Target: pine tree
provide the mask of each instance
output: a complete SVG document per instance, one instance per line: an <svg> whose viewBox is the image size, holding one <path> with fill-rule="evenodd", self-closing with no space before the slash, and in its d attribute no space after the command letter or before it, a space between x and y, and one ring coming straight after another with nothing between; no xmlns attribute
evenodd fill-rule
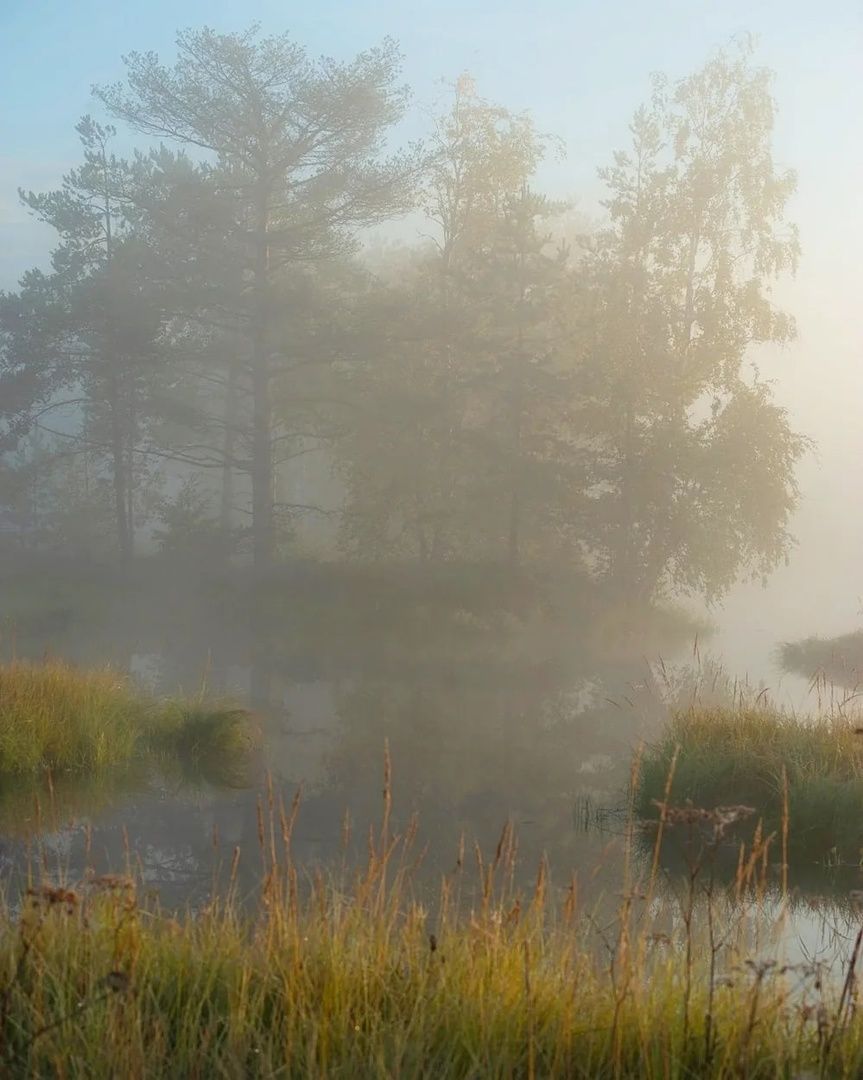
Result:
<svg viewBox="0 0 863 1080"><path fill-rule="evenodd" d="M245 286L243 317L237 323L249 358L252 410L252 527L255 566L264 570L272 561L275 544L274 497L274 397L280 368L294 347L290 337L275 333L279 283L298 266L350 250L357 229L386 218L409 202L414 162L408 155L385 159L380 152L386 131L401 115L407 95L397 84L399 53L390 41L344 64L328 59L310 60L303 49L286 36L260 38L255 28L242 34L221 35L206 29L181 33L177 38L178 58L173 68L165 68L152 53L127 56L128 84L99 89L96 93L114 115L147 135L170 140L215 156L223 191L234 203L232 218L222 246L223 257L241 268Z"/></svg>

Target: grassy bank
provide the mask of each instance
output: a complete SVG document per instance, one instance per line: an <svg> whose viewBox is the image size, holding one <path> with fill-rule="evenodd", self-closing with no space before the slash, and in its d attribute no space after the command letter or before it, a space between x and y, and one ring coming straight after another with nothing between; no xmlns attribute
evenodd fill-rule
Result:
<svg viewBox="0 0 863 1080"><path fill-rule="evenodd" d="M126 677L109 670L85 671L55 661L40 664L18 661L0 666L0 775L28 775L47 769L57 772L92 773L129 764L145 755L179 756L187 760L230 754L248 745L245 715L238 709L210 707L196 701L154 700L139 692Z"/></svg>
<svg viewBox="0 0 863 1080"><path fill-rule="evenodd" d="M516 896L511 887L516 845L508 828L489 857L461 858L432 904L419 902L411 879L417 848L410 838L392 839L386 823L371 840L368 865L336 882L294 868L289 854L293 812L273 805L260 816L263 889L259 908L241 913L231 894L198 914L176 919L139 904L133 882L123 878L91 878L74 888L41 887L31 890L19 915L5 907L0 922L0 1064L6 1076L135 1077L692 1077L860 1076L863 1069L863 1028L851 1007L856 991L853 967L843 985L824 978L820 969L786 966L752 950L751 939L719 897L707 896L708 906L657 908L654 881L630 879L617 909L602 915L578 910L577 887L556 891L543 867L532 895ZM743 876L736 887L758 891L758 883Z"/></svg>
<svg viewBox="0 0 863 1080"><path fill-rule="evenodd" d="M769 706L743 705L733 708L708 708L697 706L675 714L658 741L644 752L640 766L636 810L647 819L657 817L655 802L671 801L678 804L691 800L696 806L707 807L742 803L751 806L763 820L765 828L780 835L787 809L789 850L794 857L831 862L859 862L863 856L863 735L856 734L861 720L842 715L815 718L794 716Z"/></svg>

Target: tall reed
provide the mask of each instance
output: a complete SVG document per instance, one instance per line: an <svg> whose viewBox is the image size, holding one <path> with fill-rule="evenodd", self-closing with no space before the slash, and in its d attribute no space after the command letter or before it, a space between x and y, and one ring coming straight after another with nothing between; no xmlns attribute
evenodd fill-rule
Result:
<svg viewBox="0 0 863 1080"><path fill-rule="evenodd" d="M381 822L369 830L367 860L330 875L296 865L291 842L301 800L285 806L270 786L259 802L260 898L250 912L237 894L238 850L231 853L228 885L206 908L177 917L139 899L133 879L89 876L72 886L43 883L33 886L19 911L7 903L0 926L0 1057L5 1075L84 1077L308 1077L722 1077L859 1076L863 1071L863 1029L856 1016L857 947L842 979L832 982L816 964L788 964L779 947L767 951L753 932L753 919L769 917L766 886L773 838L756 825L740 849L737 875L727 884L712 870L715 847L748 816L747 808L701 809L665 803L660 809L666 830L685 829L690 839L690 873L669 887L650 881L652 861L631 857L622 874L623 893L589 910L580 907L577 877L559 889L544 859L528 893L514 887L518 850L514 829L507 823L492 851L460 843L454 864L431 895L420 881L421 846L415 819L400 829L393 817L388 761Z"/></svg>

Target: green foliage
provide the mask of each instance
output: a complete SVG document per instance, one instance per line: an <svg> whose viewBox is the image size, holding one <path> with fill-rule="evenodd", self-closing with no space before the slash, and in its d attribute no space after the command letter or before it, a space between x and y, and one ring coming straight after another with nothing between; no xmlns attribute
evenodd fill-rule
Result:
<svg viewBox="0 0 863 1080"><path fill-rule="evenodd" d="M638 110L631 125L632 147L600 174L608 186L611 224L592 240L585 262L586 288L580 304L590 346L585 349L584 384L588 391L577 407L577 422L597 450L591 461L593 543L623 595L677 589L714 596L724 591L741 571L765 575L789 550L788 522L797 497L792 471L807 443L791 430L786 413L773 402L770 389L747 364L753 345L788 342L795 334L793 319L772 306L769 283L782 272L795 270L799 249L796 229L785 220L785 206L796 185L793 173L776 169L770 143L775 109L768 72L751 67L746 47L737 54L718 53L701 71L672 85L657 79L651 104Z"/></svg>
<svg viewBox="0 0 863 1080"><path fill-rule="evenodd" d="M64 435L45 435L36 428L24 441L14 468L15 493L9 500L17 527L16 533L21 547L37 548L45 553L94 558L110 556L116 545L110 476L100 451L78 446L70 447L70 440Z"/></svg>
<svg viewBox="0 0 863 1080"><path fill-rule="evenodd" d="M371 344L361 364L346 369L344 383L362 409L337 448L349 491L343 533L351 553L373 548L430 561L487 558L515 563L521 558L572 557L574 542L567 544L560 507L577 499L565 420L571 381L561 346L560 306L569 282L568 250L552 240L551 223L564 210L530 189L548 144L529 119L480 98L466 77L456 87L452 108L435 122L430 167L419 199L433 233L432 242L396 266L380 268L393 279L367 301L366 319L388 327L384 341Z"/></svg>
<svg viewBox="0 0 863 1080"><path fill-rule="evenodd" d="M799 859L811 858L813 850L821 859L839 859L856 864L863 858L863 742L855 720L841 715L811 719L787 714L774 707L742 704L734 707L692 707L673 716L656 745L649 746L641 759L637 803L638 812L647 819L658 817L653 800L664 801L667 781L671 776L670 797L675 805L689 801L701 807L744 804L755 808L768 831L781 831L784 808L786 776L792 850Z"/></svg>
<svg viewBox="0 0 863 1080"><path fill-rule="evenodd" d="M645 602L675 591L718 597L741 573L765 576L790 550L789 520L796 501L794 466L806 447L749 362L754 346L791 340L795 324L770 301L771 280L796 266L799 242L783 213L795 179L774 166L770 144L774 109L767 72L752 68L745 49L738 55L718 54L703 70L671 87L657 80L651 105L636 112L632 147L603 172L610 223L587 238L576 252L553 239L562 209L532 191L533 175L548 146L526 118L484 101L463 80L450 111L436 124L433 163L421 202L433 232L431 245L396 263L374 314L390 327L383 346L347 375L348 386L363 406L355 426L338 447L349 492L344 535L352 552L374 547L433 561L493 552L500 559L579 563L610 582L618 596Z"/></svg>
<svg viewBox="0 0 863 1080"><path fill-rule="evenodd" d="M79 455L93 479L66 531L76 535L98 502L92 534L98 544L106 511L126 562L140 527L164 516L155 538L169 550L206 547L225 559L249 543L259 570L303 539L302 516L339 521L343 548L351 557L573 566L610 586L618 603L648 604L678 592L717 598L743 574L764 577L790 552L796 464L806 447L756 368L757 347L792 341L795 321L771 301L772 282L797 267L797 230L784 216L796 179L773 160L774 103L769 73L753 65L749 48L717 53L701 70L673 84L659 78L631 124L631 143L604 171L607 219L576 245L566 243L568 209L537 191L538 170L556 145L526 115L481 98L467 75L458 80L450 108L433 122L428 146L386 154L387 135L408 104L391 40L346 62L313 58L289 36L263 37L254 27L243 33L184 30L170 67L150 53L127 54L127 81L95 92L112 116L145 136L174 143L122 160L110 151L115 131L86 117L78 126L84 160L53 193L21 193L27 206L60 235L51 274L26 274L18 295L0 298L0 450L10 448L34 425L50 429L51 412L65 399L80 408L76 430L55 432L54 475L44 467L35 486L64 484L64 454ZM359 243L363 230L410 209L422 211L426 234L421 242L376 265ZM309 453L333 466L344 489L302 474ZM189 484L170 506L153 498L163 472Z"/></svg>
<svg viewBox="0 0 863 1080"><path fill-rule="evenodd" d="M199 476L192 476L179 489L173 499L161 499L159 506L159 525L153 530L153 538L162 553L212 563L219 555L224 556L230 538L225 536L219 522L214 516L211 496L203 490Z"/></svg>
<svg viewBox="0 0 863 1080"><path fill-rule="evenodd" d="M131 193L135 169L109 151L116 129L101 126L87 115L77 126L84 162L64 176L62 188L43 194L20 191L21 199L36 216L57 231L60 242L52 255L53 273L24 277L18 303L28 313L15 331L1 378L14 380L16 366L35 367L41 376L41 394L34 400L24 400L14 419L18 433L44 427L60 444L55 455L61 464L69 454L95 459L89 466L95 477L105 479L116 547L124 561L133 555L135 520L153 473L142 446L153 411L153 380L161 373L158 339L165 320L160 284L143 238L132 229ZM55 410L77 408L78 420L71 430L57 430L51 423ZM101 532L95 524L91 535L98 537Z"/></svg>
<svg viewBox="0 0 863 1080"><path fill-rule="evenodd" d="M204 255L191 274L198 287L184 316L194 324L221 327L234 337L235 354L226 382L223 419L225 436L222 446L204 456L233 472L241 460L251 486L251 535L255 564L265 569L277 550L274 469L286 442L313 427L314 409L301 410L299 433L273 411L273 398L288 397L283 384L310 363L291 333L283 334L279 313L309 265L342 258L356 247L356 232L410 206L417 156L407 151L387 158L382 153L387 131L402 115L407 91L397 83L400 56L391 39L345 63L328 58L313 59L287 35L263 38L255 26L242 34L220 34L208 28L178 33L176 63L166 68L153 53L126 55L127 83L97 89L96 94L112 114L144 134L173 141L210 159L196 178L206 191L205 205L217 214L202 235L187 196L168 203L181 207L187 258L171 268L186 277L188 256ZM236 290L225 294L207 287L207 267L214 260L230 267L217 278ZM171 228L172 218L162 221L158 232Z"/></svg>

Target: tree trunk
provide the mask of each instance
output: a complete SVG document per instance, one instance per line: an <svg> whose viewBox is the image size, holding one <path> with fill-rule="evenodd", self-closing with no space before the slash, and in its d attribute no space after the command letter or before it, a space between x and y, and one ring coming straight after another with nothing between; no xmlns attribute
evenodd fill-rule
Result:
<svg viewBox="0 0 863 1080"><path fill-rule="evenodd" d="M692 340L692 331L694 323L695 283L696 266L700 240L700 224L696 224L689 238L689 247L686 272L686 281L683 322L680 351L684 358Z"/></svg>
<svg viewBox="0 0 863 1080"><path fill-rule="evenodd" d="M271 407L269 397L269 363L263 350L256 347L255 367L253 373L253 407L252 494L253 532L253 555L255 569L266 570L272 563L274 548L273 521L273 478L271 424Z"/></svg>
<svg viewBox="0 0 863 1080"><path fill-rule="evenodd" d="M269 268L268 226L269 222L268 195L266 188L262 188L259 194L255 235L255 249L252 351L253 436L252 441L252 503L253 559L256 570L266 570L272 564L274 549L272 410L270 396L270 363L268 334Z"/></svg>
<svg viewBox="0 0 863 1080"><path fill-rule="evenodd" d="M126 478L127 482L126 499L126 517L128 537L128 559L134 557L135 538L134 502L135 486L134 450L137 440L137 420L135 410L134 386L130 386L129 393L128 425L125 433L126 453Z"/></svg>
<svg viewBox="0 0 863 1080"><path fill-rule="evenodd" d="M631 402L627 402L624 424L622 453L620 462L619 499L617 528L618 534L615 546L612 573L615 591L624 599L635 591L638 585L637 547L635 536L635 504L636 494L633 474L634 454L634 428L635 424L634 409Z"/></svg>
<svg viewBox="0 0 863 1080"><path fill-rule="evenodd" d="M125 425L121 411L122 396L117 339L115 334L112 307L112 295L109 291L106 295L105 321L103 343L104 352L102 358L107 367L108 403L111 419L111 440L112 476L118 546L121 562L125 567L130 563L133 555L133 541L129 508L131 493L131 470L127 470L126 453ZM103 148L102 165L105 184L104 203L105 253L109 278L113 255L112 211L107 159Z"/></svg>
<svg viewBox="0 0 863 1080"><path fill-rule="evenodd" d="M523 468L522 455L522 432L524 401L524 369L525 361L524 338L524 308L526 297L525 264L525 254L522 246L518 255L517 340L510 382L511 417L511 482L509 516L508 557L510 565L515 566L519 563L522 505ZM527 198L527 189L522 187L522 202Z"/></svg>
<svg viewBox="0 0 863 1080"><path fill-rule="evenodd" d="M511 393L511 463L508 542L508 562L513 566L518 564L520 557L523 473L522 448L523 382L521 328L519 328L519 345L516 357L516 366Z"/></svg>
<svg viewBox="0 0 863 1080"><path fill-rule="evenodd" d="M111 419L111 457L113 494L118 547L121 561L125 566L131 561L133 553L131 530L128 515L128 499L129 479L127 475L125 445L121 408L119 384L116 369L116 357L112 356L108 362L110 366L108 381L108 401Z"/></svg>
<svg viewBox="0 0 863 1080"><path fill-rule="evenodd" d="M520 498L520 493L517 483L511 492L508 546L508 558L510 565L515 566L519 563L519 543L521 507Z"/></svg>
<svg viewBox="0 0 863 1080"><path fill-rule="evenodd" d="M236 438L236 430L238 419L238 388L240 369L239 355L235 352L232 357L229 366L224 408L223 463L220 504L220 529L227 554L230 550L233 525L234 477L234 462Z"/></svg>

